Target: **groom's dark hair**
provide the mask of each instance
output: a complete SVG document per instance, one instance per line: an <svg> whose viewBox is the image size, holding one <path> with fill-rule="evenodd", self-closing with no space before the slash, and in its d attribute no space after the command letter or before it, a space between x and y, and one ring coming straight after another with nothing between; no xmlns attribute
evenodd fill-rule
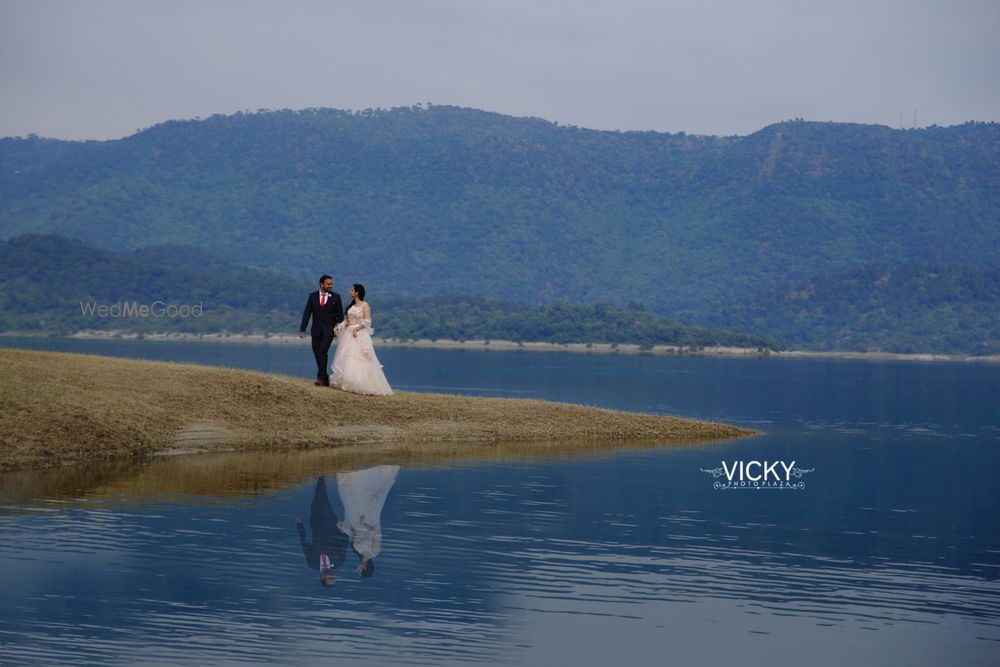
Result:
<svg viewBox="0 0 1000 667"><path fill-rule="evenodd" d="M332 276L324 274L319 279L319 284L322 284L325 280L329 279L332 280Z"/></svg>

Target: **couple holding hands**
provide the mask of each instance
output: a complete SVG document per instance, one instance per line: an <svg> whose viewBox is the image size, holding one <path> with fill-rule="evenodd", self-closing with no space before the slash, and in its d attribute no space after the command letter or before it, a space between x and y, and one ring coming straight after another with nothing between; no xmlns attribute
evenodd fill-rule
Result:
<svg viewBox="0 0 1000 667"><path fill-rule="evenodd" d="M333 281L331 276L323 275L319 281L319 290L309 294L303 314L298 337L304 338L307 325L312 318L311 334L313 351L317 366L317 379L315 384L319 386L332 386L349 392L372 395L392 395L392 390L387 381L374 350L371 338L371 308L365 300L365 290L362 284L353 284L350 294L352 300L345 312L340 295L332 291ZM332 363L332 377L328 370L328 352L335 336L339 338L338 346Z"/></svg>

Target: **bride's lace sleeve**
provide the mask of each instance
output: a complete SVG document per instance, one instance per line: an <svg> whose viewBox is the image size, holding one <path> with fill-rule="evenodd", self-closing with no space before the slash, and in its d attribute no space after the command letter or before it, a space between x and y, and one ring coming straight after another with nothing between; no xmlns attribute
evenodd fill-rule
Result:
<svg viewBox="0 0 1000 667"><path fill-rule="evenodd" d="M362 305L361 312L362 317L361 322L364 326L370 329L372 324L371 319L371 310L369 305L367 302Z"/></svg>

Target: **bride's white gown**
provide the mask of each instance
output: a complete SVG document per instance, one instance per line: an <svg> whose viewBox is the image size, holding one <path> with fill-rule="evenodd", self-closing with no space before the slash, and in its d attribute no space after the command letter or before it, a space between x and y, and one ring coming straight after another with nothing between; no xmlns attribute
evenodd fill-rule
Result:
<svg viewBox="0 0 1000 667"><path fill-rule="evenodd" d="M387 496L395 481L400 467L396 465L381 465L369 469L344 473L337 473L337 486L339 495L344 508L344 520L337 525L350 538L352 547L363 557L373 558L380 554L382 536L380 518Z"/></svg>
<svg viewBox="0 0 1000 667"><path fill-rule="evenodd" d="M373 395L389 395L393 393L375 353L371 338L371 329L370 308L367 303L351 305L346 314L346 319L338 328L338 345L332 362L331 385L349 392Z"/></svg>

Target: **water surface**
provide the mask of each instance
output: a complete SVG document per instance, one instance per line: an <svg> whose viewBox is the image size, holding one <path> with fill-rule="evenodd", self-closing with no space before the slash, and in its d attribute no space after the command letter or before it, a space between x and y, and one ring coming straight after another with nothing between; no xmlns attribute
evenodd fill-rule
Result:
<svg viewBox="0 0 1000 667"><path fill-rule="evenodd" d="M1000 663L1000 535L996 529L1000 499L1000 368L972 364L575 355L555 353L444 351L388 348L378 351L393 386L412 390L554 399L631 410L722 420L763 430L763 435L728 443L537 457L511 451L512 458L396 460L401 466L381 511L382 547L373 577L362 579L353 569L359 558L348 549L335 586L324 589L302 551L294 518L308 520L318 478L324 477L334 511L343 518L336 473L385 463L379 460L331 458L323 454L218 456L0 478L4 504L0 523L0 658L24 664L358 664L750 664L992 665ZM274 346L16 340L4 343L249 368L309 377L309 350ZM715 490L708 470L724 461L781 459L809 469L803 489Z"/></svg>

